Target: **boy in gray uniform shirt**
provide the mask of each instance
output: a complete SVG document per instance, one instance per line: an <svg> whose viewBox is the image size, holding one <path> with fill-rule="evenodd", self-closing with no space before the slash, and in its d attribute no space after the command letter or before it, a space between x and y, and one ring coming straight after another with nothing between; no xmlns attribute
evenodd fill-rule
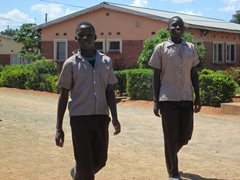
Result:
<svg viewBox="0 0 240 180"><path fill-rule="evenodd" d="M93 25L87 22L83 22L77 25L75 38L79 45L80 49L77 54L75 54L65 61L60 75L58 83L61 88L58 104L57 116L56 133L55 139L57 146L63 147L64 141L64 132L62 128L62 124L64 115L67 105L69 93L70 93L70 99L68 106L70 117L70 123L72 132L72 136L74 155L76 163L75 167L71 169L71 175L74 180L94 180L97 172L105 166L107 160L108 142L108 126L110 121L109 110L110 109L112 117L112 124L115 129L114 136L121 132L121 127L117 115L117 111L114 91L113 90L113 86L117 81L113 71L111 59L107 56L94 49L94 42L96 39L95 29Z"/></svg>
<svg viewBox="0 0 240 180"><path fill-rule="evenodd" d="M193 112L199 112L201 107L200 103L198 73L195 67L199 64L199 60L195 48L193 44L185 41L182 38L184 31L184 22L180 17L176 16L170 19L168 23L168 27L171 37L169 40L159 44L155 47L154 51L149 61L149 65L154 68L153 87L153 94L154 106L153 110L155 115L160 117L160 113L162 117L162 124L164 136L165 156L169 179L181 179L178 168L178 158L177 154L183 145L186 145L191 138L193 130ZM194 89L195 95L195 100L193 104L193 95L192 88Z"/></svg>

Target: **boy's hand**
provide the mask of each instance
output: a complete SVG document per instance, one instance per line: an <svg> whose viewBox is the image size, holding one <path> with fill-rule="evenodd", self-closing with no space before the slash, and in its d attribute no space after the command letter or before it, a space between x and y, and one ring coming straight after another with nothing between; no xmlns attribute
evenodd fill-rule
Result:
<svg viewBox="0 0 240 180"><path fill-rule="evenodd" d="M56 143L57 146L62 147L63 147L64 143L64 131L61 129L56 129L55 139Z"/></svg>
<svg viewBox="0 0 240 180"><path fill-rule="evenodd" d="M200 112L201 108L201 104L199 98L197 98L194 103L193 110L196 114L197 113Z"/></svg>
<svg viewBox="0 0 240 180"><path fill-rule="evenodd" d="M121 131L121 126L117 118L113 118L112 120L112 124L115 130L114 135L116 135L120 133Z"/></svg>
<svg viewBox="0 0 240 180"><path fill-rule="evenodd" d="M155 116L160 117L160 102L158 102L154 101L154 105L153 110Z"/></svg>

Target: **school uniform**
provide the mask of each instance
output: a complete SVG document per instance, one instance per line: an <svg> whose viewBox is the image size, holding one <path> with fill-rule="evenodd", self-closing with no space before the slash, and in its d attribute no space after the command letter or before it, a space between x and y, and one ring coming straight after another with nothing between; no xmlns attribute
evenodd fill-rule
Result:
<svg viewBox="0 0 240 180"><path fill-rule="evenodd" d="M179 44L175 44L170 40L161 43L156 46L152 55L149 61L150 66L161 70L160 79L161 84L160 89L159 95L160 107L160 111L162 118L162 124L164 136L165 156L167 168L170 177L179 174L178 169L178 160L177 153L183 145L187 144L191 138L193 130L193 88L191 78L191 68L199 64L199 60L194 45L184 40Z"/></svg>
<svg viewBox="0 0 240 180"><path fill-rule="evenodd" d="M78 52L65 61L58 82L59 86L70 90L70 99L68 105L72 135L73 147L77 170L81 175L82 179L90 180L94 179L94 170L104 166L107 160L108 140L108 128L110 120L106 96L106 91L107 85L117 83L112 66L112 62L109 57L97 51L96 52L95 64L90 62Z"/></svg>

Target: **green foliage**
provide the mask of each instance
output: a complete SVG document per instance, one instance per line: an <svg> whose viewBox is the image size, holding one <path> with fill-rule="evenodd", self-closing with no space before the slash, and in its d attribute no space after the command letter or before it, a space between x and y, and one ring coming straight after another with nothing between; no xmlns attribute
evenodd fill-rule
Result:
<svg viewBox="0 0 240 180"><path fill-rule="evenodd" d="M17 33L18 29L7 29L5 30L0 32L1 35L5 35L11 37L12 37Z"/></svg>
<svg viewBox="0 0 240 180"><path fill-rule="evenodd" d="M151 100L152 98L152 81L153 71L150 69L131 69L133 70L128 70L127 75L127 92L130 99L143 100Z"/></svg>
<svg viewBox="0 0 240 180"><path fill-rule="evenodd" d="M214 71L209 69L204 69L200 71L199 75L203 75L214 74Z"/></svg>
<svg viewBox="0 0 240 180"><path fill-rule="evenodd" d="M240 67L237 67L233 68L235 67L231 67L229 68L224 71L226 74L233 76L232 77L235 81L236 82L237 82L240 87Z"/></svg>
<svg viewBox="0 0 240 180"><path fill-rule="evenodd" d="M237 11L236 11L235 15L234 13L231 20L229 21L231 22L240 24L240 10L239 10Z"/></svg>
<svg viewBox="0 0 240 180"><path fill-rule="evenodd" d="M46 59L41 59L29 64L27 67L36 74L44 74L57 75L59 71L59 69L58 65L54 61Z"/></svg>
<svg viewBox="0 0 240 180"><path fill-rule="evenodd" d="M1 77L0 83L1 81L1 86L9 87L14 88L25 89L25 84L28 79L29 75L29 72L24 65L20 64L15 64L17 65L9 65L5 66L1 72L1 74L0 79Z"/></svg>
<svg viewBox="0 0 240 180"><path fill-rule="evenodd" d="M138 67L141 68L145 68L149 67L148 64L148 62L151 56L156 45L162 42L167 40L170 36L169 31L168 31L165 29L161 29L157 34L157 35L148 39L144 41L143 45L143 49L138 59ZM202 65L204 62L206 52L203 44L196 44L196 48L199 59ZM195 44L194 36L187 32L185 32L182 38L189 42L191 42Z"/></svg>
<svg viewBox="0 0 240 180"><path fill-rule="evenodd" d="M42 56L38 53L32 52L28 52L22 49L18 52L18 56L24 58L28 59L30 61L28 62L33 62L37 60L42 58Z"/></svg>
<svg viewBox="0 0 240 180"><path fill-rule="evenodd" d="M58 68L57 64L53 61L42 59L29 64L25 64L9 65L2 68L2 71L0 71L0 86L16 88L25 89L30 89L44 91L55 92L59 92L59 89L56 83L58 78Z"/></svg>
<svg viewBox="0 0 240 180"><path fill-rule="evenodd" d="M202 44L197 44L196 47L197 53L199 58L200 64L204 64L205 63L205 59L206 51L205 46Z"/></svg>
<svg viewBox="0 0 240 180"><path fill-rule="evenodd" d="M50 91L47 79L49 76L50 75L54 76L58 74L58 68L57 64L53 61L44 59L33 62L27 65L27 68L30 70L31 74L26 85L27 89L31 89L45 91Z"/></svg>
<svg viewBox="0 0 240 180"><path fill-rule="evenodd" d="M127 77L127 74L128 70L118 70L120 71L116 71L114 72L118 81L118 82L115 86L114 84L114 89L121 97L124 93L128 92L126 90Z"/></svg>
<svg viewBox="0 0 240 180"><path fill-rule="evenodd" d="M48 84L48 88L49 90L47 91L51 92L58 93L60 92L60 88L57 84L58 78L60 76L56 75L48 75L46 79L46 83Z"/></svg>
<svg viewBox="0 0 240 180"><path fill-rule="evenodd" d="M35 56L37 56L40 48L41 34L37 31L33 31L32 28L36 25L34 24L28 23L30 24L23 24L13 37L13 40L17 41L15 42L19 42L23 43L24 46L19 54L20 57L29 58L33 61L36 60Z"/></svg>
<svg viewBox="0 0 240 180"><path fill-rule="evenodd" d="M148 62L151 56L156 45L166 40L170 37L169 31L168 31L165 29L161 29L157 34L157 35L148 39L144 41L143 45L143 49L138 59L138 67L141 68L145 68L149 67L148 64Z"/></svg>
<svg viewBox="0 0 240 180"><path fill-rule="evenodd" d="M232 97L235 95L235 90L237 86L236 82L232 79L232 77L220 71L216 72L213 72L208 70L204 70L204 72L200 73L199 79L200 81L200 91L202 103L204 105L214 106L219 107L221 103L223 103L230 102Z"/></svg>

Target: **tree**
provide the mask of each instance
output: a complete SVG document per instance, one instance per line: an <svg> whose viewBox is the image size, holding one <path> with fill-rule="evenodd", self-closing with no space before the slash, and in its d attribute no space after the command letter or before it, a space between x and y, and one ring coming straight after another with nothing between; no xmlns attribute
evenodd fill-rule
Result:
<svg viewBox="0 0 240 180"><path fill-rule="evenodd" d="M240 10L239 10L235 12L237 13L235 14L233 14L232 19L229 21L231 22L240 24Z"/></svg>
<svg viewBox="0 0 240 180"><path fill-rule="evenodd" d="M18 29L7 29L5 30L0 32L0 34L12 37L17 33Z"/></svg>
<svg viewBox="0 0 240 180"><path fill-rule="evenodd" d="M141 68L148 68L148 62L153 52L155 46L160 43L167 40L170 36L170 33L165 29L161 29L157 34L157 35L148 39L144 41L143 48L143 49L138 59L138 67ZM205 55L205 48L203 44L196 44L196 47L197 53L199 57L200 63L202 64L204 63ZM187 32L185 32L183 36L183 37L186 41L191 42L195 44L194 36Z"/></svg>
<svg viewBox="0 0 240 180"><path fill-rule="evenodd" d="M23 47L19 53L19 56L22 57L27 58L34 61L34 60L39 58L40 57L39 53L41 36L39 32L37 31L33 31L32 28L35 24L30 23L28 24L23 24L17 32L13 37L13 40L23 43L24 46Z"/></svg>

